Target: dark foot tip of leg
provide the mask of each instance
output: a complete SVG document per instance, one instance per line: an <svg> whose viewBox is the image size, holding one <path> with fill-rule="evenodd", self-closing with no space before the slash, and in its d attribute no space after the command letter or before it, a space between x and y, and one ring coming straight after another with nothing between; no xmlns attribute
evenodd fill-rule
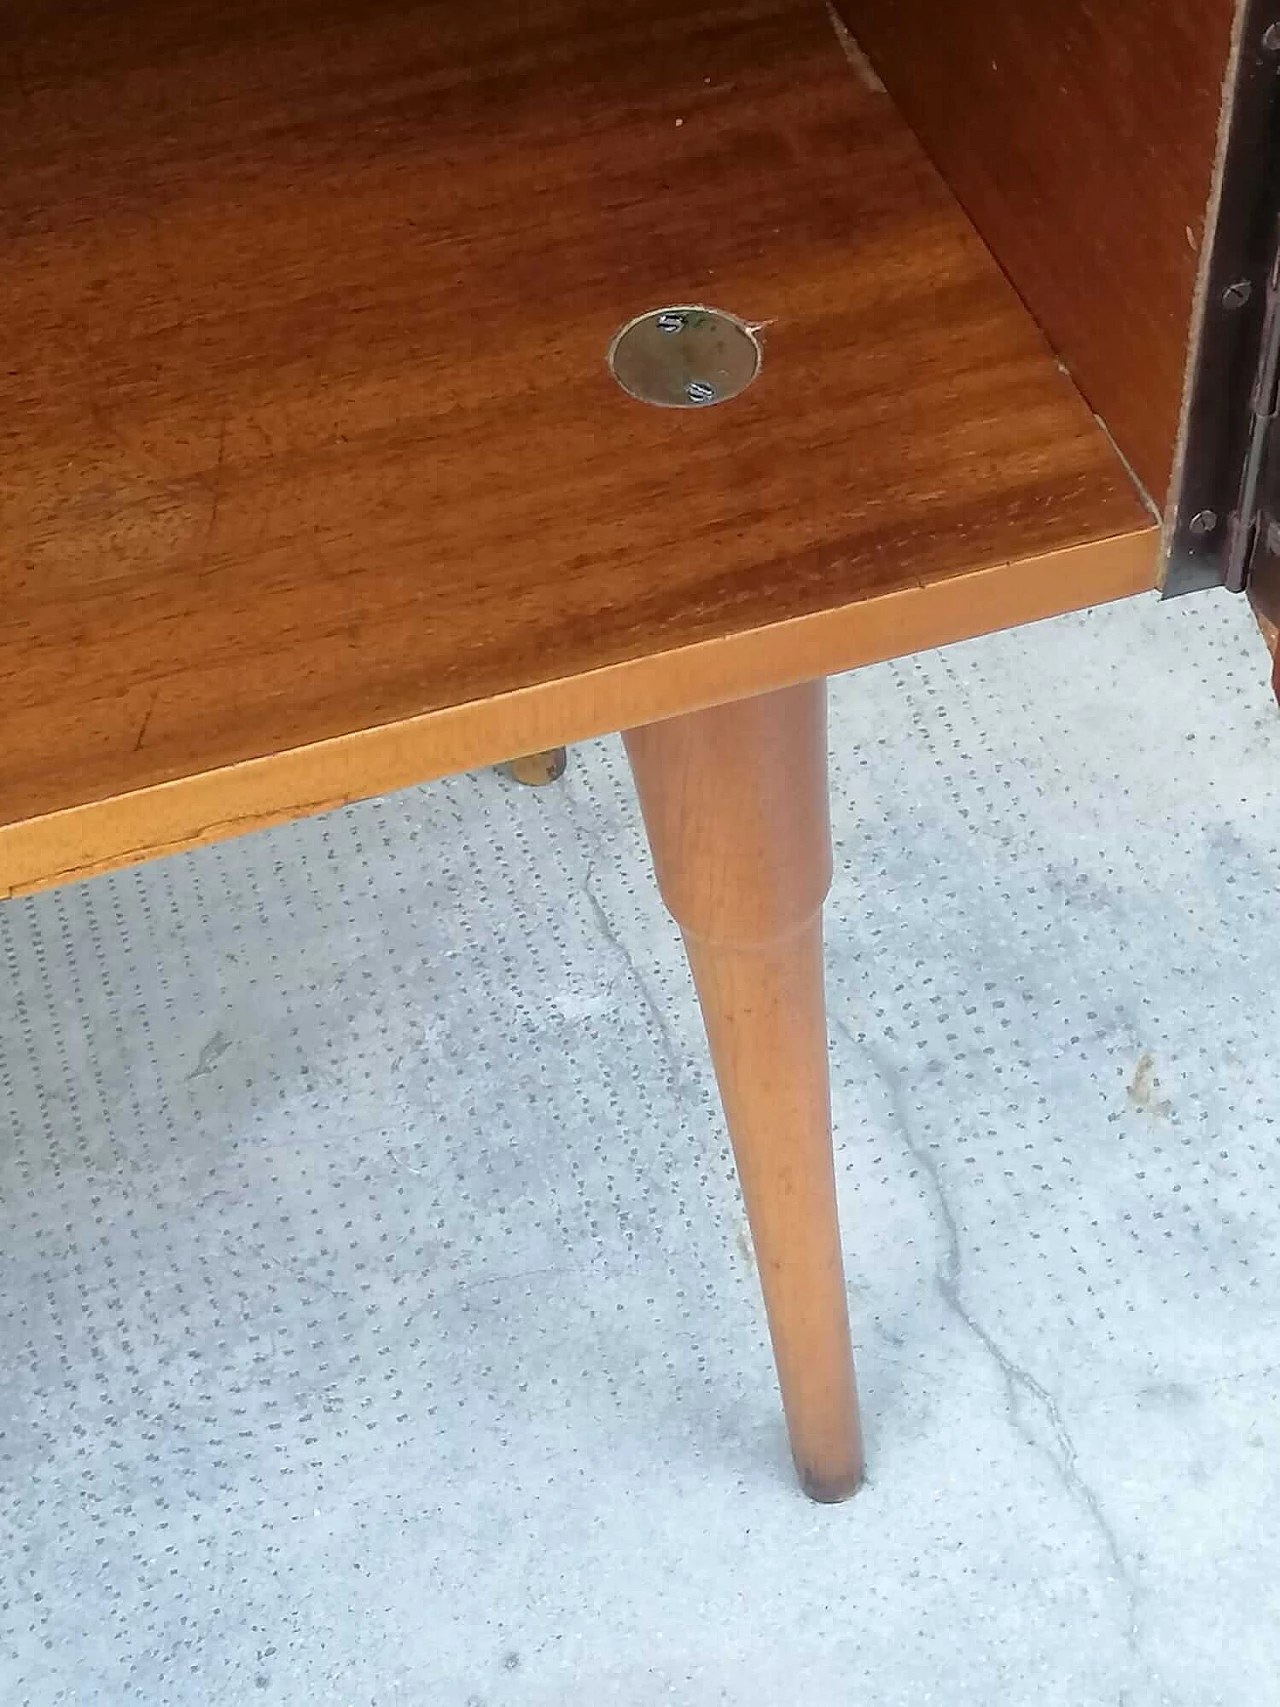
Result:
<svg viewBox="0 0 1280 1707"><path fill-rule="evenodd" d="M862 1484L864 1475L864 1466L859 1462L855 1467L843 1471L836 1475L820 1473L802 1466L797 1466L800 1483L805 1494L816 1503L835 1504L843 1502L856 1493Z"/></svg>

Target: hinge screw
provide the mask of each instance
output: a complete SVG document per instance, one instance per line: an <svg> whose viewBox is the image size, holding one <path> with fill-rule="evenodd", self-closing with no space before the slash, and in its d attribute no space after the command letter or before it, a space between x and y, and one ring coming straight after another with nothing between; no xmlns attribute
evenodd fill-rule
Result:
<svg viewBox="0 0 1280 1707"><path fill-rule="evenodd" d="M1280 23L1273 23L1266 28L1261 37L1261 44L1264 50L1271 52L1280 52Z"/></svg>
<svg viewBox="0 0 1280 1707"><path fill-rule="evenodd" d="M1223 290L1221 300L1223 307L1230 310L1238 309L1242 307L1249 301L1252 294L1252 283L1247 279L1241 279L1230 284Z"/></svg>
<svg viewBox="0 0 1280 1707"><path fill-rule="evenodd" d="M1218 526L1218 515L1214 510L1206 508L1198 512L1190 519L1189 530L1193 535L1202 536L1210 533Z"/></svg>
<svg viewBox="0 0 1280 1707"><path fill-rule="evenodd" d="M713 403L716 399L715 388L709 383L703 380L693 379L688 382L685 388L686 395L690 402L696 404L706 404Z"/></svg>

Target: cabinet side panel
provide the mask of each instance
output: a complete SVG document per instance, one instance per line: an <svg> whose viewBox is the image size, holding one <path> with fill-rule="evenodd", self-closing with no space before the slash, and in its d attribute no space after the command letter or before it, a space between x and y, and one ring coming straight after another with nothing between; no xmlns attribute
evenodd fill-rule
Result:
<svg viewBox="0 0 1280 1707"><path fill-rule="evenodd" d="M1237 0L993 0L838 0L844 20L1154 501L1163 505L1174 460L1190 326Z"/></svg>

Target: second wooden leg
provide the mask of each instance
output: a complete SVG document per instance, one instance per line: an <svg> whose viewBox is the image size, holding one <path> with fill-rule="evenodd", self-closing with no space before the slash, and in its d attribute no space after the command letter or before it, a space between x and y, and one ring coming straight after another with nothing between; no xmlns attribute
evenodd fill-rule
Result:
<svg viewBox="0 0 1280 1707"><path fill-rule="evenodd" d="M566 748L558 747L520 756L507 762L506 769L513 780L526 786L541 787L557 781L565 772L567 761Z"/></svg>
<svg viewBox="0 0 1280 1707"><path fill-rule="evenodd" d="M861 1480L862 1460L831 1152L827 1044L823 987L821 909L831 875L826 785L825 683L818 682L634 730L626 738L662 893L685 936L746 1202L794 1458L803 1487L816 1500L842 1500Z"/></svg>

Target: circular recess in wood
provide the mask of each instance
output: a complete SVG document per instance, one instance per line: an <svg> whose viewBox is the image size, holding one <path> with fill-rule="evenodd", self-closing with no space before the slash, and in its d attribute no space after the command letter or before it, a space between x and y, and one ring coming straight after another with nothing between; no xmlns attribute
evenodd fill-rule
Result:
<svg viewBox="0 0 1280 1707"><path fill-rule="evenodd" d="M647 312L630 321L616 335L609 349L609 365L620 386L636 400L667 408L706 408L738 396L755 379L761 365L761 351L752 328L735 316L702 305L677 305Z"/></svg>

